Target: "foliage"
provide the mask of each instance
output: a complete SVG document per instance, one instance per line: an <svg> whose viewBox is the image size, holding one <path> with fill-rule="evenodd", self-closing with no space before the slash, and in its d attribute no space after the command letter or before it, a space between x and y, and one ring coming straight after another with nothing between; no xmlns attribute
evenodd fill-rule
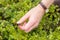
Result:
<svg viewBox="0 0 60 40"><path fill-rule="evenodd" d="M26 33L19 29L17 25L15 23L27 12L33 7L37 5L40 1L41 0L0 0L0 40L60 40L60 8L58 6L54 5L52 5L49 9L49 11L45 14L40 23L38 27L38 28L35 29L29 33Z"/></svg>

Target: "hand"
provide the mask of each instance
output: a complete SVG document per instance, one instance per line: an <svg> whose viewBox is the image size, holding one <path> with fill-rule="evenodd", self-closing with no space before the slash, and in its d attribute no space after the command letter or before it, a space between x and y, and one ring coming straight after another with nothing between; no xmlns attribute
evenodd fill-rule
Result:
<svg viewBox="0 0 60 40"><path fill-rule="evenodd" d="M26 31L24 32L29 32L33 29L37 27L39 23L42 18L42 17L44 14L44 10L40 5L39 3L37 6L33 8L20 19L17 23L18 24L22 24L23 22L23 25L18 25L20 29ZM28 22L25 21L28 19Z"/></svg>

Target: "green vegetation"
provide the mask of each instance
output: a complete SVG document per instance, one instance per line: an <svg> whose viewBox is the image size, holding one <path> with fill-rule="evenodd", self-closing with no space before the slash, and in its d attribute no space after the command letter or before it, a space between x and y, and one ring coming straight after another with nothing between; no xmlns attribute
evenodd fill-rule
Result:
<svg viewBox="0 0 60 40"><path fill-rule="evenodd" d="M60 40L60 8L58 6L54 5L53 5L49 8L49 12L46 13L40 23L38 27L38 28L35 29L29 33L26 33L19 29L17 25L15 23L27 12L33 7L37 5L39 2L39 0L0 0L0 40Z"/></svg>

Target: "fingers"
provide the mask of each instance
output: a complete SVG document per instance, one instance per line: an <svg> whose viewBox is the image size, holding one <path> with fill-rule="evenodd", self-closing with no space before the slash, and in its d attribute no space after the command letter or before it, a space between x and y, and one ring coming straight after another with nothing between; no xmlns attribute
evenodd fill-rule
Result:
<svg viewBox="0 0 60 40"><path fill-rule="evenodd" d="M17 23L18 24L20 24L27 20L29 18L29 14L25 14Z"/></svg>
<svg viewBox="0 0 60 40"><path fill-rule="evenodd" d="M19 25L17 26L22 30L23 30L22 27L26 25L26 22L23 23L25 24Z"/></svg>
<svg viewBox="0 0 60 40"><path fill-rule="evenodd" d="M23 30L27 30L31 27L37 22L35 21L30 20L25 26L21 27Z"/></svg>
<svg viewBox="0 0 60 40"><path fill-rule="evenodd" d="M37 28L37 27L39 23L37 23L35 24L27 30L25 30L26 33L30 32L32 29Z"/></svg>

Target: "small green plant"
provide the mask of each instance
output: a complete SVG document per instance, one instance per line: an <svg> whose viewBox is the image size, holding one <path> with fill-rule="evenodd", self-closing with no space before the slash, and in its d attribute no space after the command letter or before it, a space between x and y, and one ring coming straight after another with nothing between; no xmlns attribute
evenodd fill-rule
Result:
<svg viewBox="0 0 60 40"><path fill-rule="evenodd" d="M0 40L60 40L60 8L59 7L55 5L51 5L51 7L50 7L48 12L45 14L40 23L38 27L39 28L37 28L32 31L28 33L26 33L18 28L19 27L15 24L24 14L25 16L25 13L29 11L32 7L36 6L40 1L41 0L0 0Z"/></svg>

